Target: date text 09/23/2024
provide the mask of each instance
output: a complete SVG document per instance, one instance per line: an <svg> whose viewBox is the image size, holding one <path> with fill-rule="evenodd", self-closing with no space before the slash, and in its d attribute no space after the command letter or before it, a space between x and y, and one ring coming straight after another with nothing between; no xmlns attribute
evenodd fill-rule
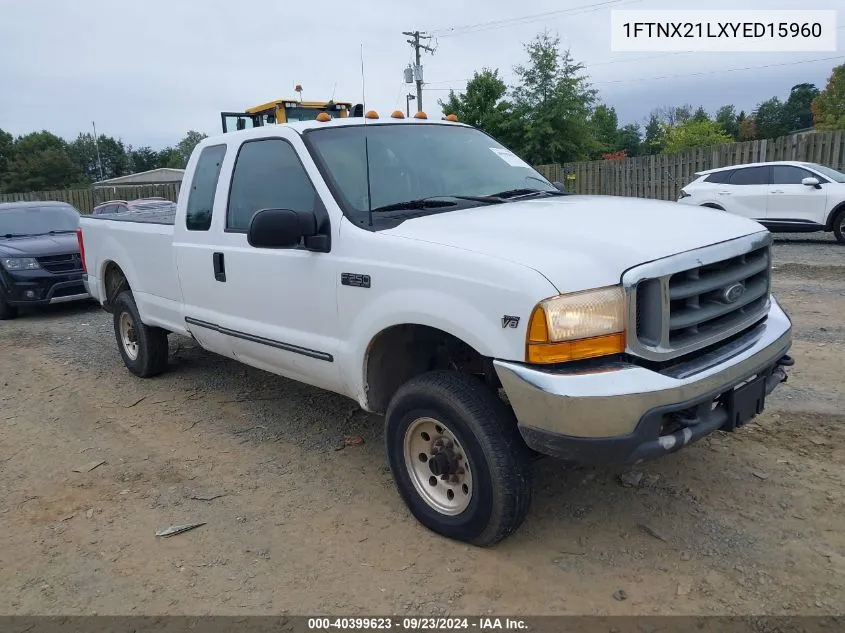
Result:
<svg viewBox="0 0 845 633"><path fill-rule="evenodd" d="M308 619L307 625L309 630L316 631L347 630L357 631L394 629L412 631L417 630L432 631L465 630L491 631L498 630L520 630L528 628L526 622L520 618L482 617L361 617L317 617Z"/></svg>

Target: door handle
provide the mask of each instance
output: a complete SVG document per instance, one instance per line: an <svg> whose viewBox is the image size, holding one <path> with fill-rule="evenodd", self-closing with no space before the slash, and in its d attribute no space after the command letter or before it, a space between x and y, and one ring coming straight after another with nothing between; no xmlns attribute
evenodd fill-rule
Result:
<svg viewBox="0 0 845 633"><path fill-rule="evenodd" d="M784 190L771 190L770 193L775 194L783 194L784 192Z"/></svg>
<svg viewBox="0 0 845 633"><path fill-rule="evenodd" d="M717 194L720 195L730 195L730 193L731 192L722 190L723 191L717 191Z"/></svg>
<svg viewBox="0 0 845 633"><path fill-rule="evenodd" d="M224 254L220 252L213 252L213 266L215 279L220 282L226 282L225 264L224 259Z"/></svg>

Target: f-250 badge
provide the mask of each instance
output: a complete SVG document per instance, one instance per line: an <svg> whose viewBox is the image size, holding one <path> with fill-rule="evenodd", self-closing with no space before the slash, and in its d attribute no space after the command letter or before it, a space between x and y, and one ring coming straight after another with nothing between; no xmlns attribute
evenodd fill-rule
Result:
<svg viewBox="0 0 845 633"><path fill-rule="evenodd" d="M502 328L517 328L520 319L521 318L517 316L505 315L502 318Z"/></svg>

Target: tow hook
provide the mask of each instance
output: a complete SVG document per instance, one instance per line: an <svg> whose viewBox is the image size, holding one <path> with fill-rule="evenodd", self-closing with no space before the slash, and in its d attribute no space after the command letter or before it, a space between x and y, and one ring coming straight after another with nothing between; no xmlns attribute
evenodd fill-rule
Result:
<svg viewBox="0 0 845 633"><path fill-rule="evenodd" d="M777 362L766 382L767 382L767 392L771 392L777 384L788 381L788 376L784 368L793 366L795 362L793 358L788 355L783 355Z"/></svg>

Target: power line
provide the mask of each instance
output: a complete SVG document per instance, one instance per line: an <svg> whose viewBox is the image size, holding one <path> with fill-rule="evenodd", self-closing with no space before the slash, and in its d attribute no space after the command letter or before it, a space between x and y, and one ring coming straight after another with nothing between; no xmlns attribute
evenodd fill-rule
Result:
<svg viewBox="0 0 845 633"><path fill-rule="evenodd" d="M709 71L705 71L694 73L685 73L652 77L645 77L589 82L592 85L615 84L633 82L654 81L675 78L682 78L743 71L795 65L815 62L845 59L843 56L828 57L766 65L724 69ZM445 88L426 88L426 90L436 90L440 91L455 90L463 90L464 88L447 87ZM466 79L462 80L456 80L467 82L471 80ZM585 66L590 67L586 63Z"/></svg>
<svg viewBox="0 0 845 633"><path fill-rule="evenodd" d="M590 82L594 85L613 84L632 82L654 81L675 78L683 78L734 72L749 70L753 70L796 65L815 62L845 59L843 56L834 56L832 57L820 58L775 64L725 69L692 73L686 73L653 77Z"/></svg>
<svg viewBox="0 0 845 633"><path fill-rule="evenodd" d="M431 33L440 37L450 37L516 25L526 24L559 15L573 15L596 11L608 6L634 3L642 0L603 0L605 1L536 14L502 19L453 27L432 30Z"/></svg>

